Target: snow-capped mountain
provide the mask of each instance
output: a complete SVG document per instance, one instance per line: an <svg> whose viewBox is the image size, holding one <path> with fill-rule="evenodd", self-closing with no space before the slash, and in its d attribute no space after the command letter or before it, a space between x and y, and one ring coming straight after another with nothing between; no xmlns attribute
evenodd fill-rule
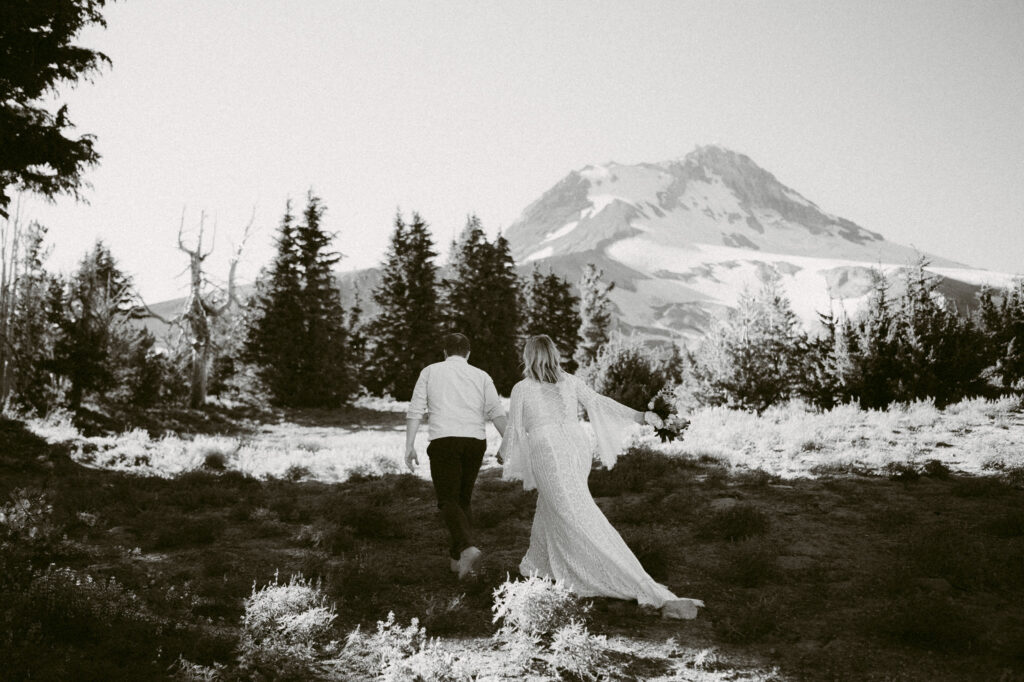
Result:
<svg viewBox="0 0 1024 682"><path fill-rule="evenodd" d="M870 289L872 267L893 275L917 262L920 253L837 216L832 215L781 182L746 156L718 146L702 146L682 158L666 162L629 165L609 163L572 172L524 210L522 217L505 231L517 262L549 268L575 282L584 264L594 262L616 286L611 294L621 326L648 334L686 339L703 333L713 316L734 305L743 287L754 287L771 270L777 271L798 315L811 327L817 322L817 312L826 312L840 304L848 314L856 310ZM1012 282L1012 276L976 269L927 253L930 269L945 278L939 290L962 306L971 305L981 283L1004 286Z"/></svg>

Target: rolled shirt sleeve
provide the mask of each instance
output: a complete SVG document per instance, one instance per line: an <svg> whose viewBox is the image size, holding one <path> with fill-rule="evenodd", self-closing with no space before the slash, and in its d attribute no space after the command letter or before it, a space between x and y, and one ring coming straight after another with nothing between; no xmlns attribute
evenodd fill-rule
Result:
<svg viewBox="0 0 1024 682"><path fill-rule="evenodd" d="M491 421L500 417L507 416L502 405L493 381L489 376L487 376L484 389L485 407L485 414L487 419Z"/></svg>
<svg viewBox="0 0 1024 682"><path fill-rule="evenodd" d="M427 387L429 376L429 367L421 371L414 388L407 413L407 419L422 419L428 413L427 396Z"/></svg>

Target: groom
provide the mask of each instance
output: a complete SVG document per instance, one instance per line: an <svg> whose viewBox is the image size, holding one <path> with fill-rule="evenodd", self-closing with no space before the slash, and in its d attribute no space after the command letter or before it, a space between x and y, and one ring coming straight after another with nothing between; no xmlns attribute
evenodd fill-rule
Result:
<svg viewBox="0 0 1024 682"><path fill-rule="evenodd" d="M406 443L406 462L411 472L419 461L415 447L417 431L425 414L429 414L429 444L427 448L431 474L441 515L450 535L450 567L461 579L473 572L482 554L476 546L471 521L471 499L473 488L486 448L485 421L490 420L503 436L506 425L506 416L491 378L487 373L468 364L470 340L461 333L450 333L443 338L444 361L432 364L423 369L417 380L407 414Z"/></svg>

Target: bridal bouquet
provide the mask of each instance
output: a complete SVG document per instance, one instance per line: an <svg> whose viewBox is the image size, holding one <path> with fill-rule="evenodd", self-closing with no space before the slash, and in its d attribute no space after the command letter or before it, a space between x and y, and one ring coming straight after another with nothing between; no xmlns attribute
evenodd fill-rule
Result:
<svg viewBox="0 0 1024 682"><path fill-rule="evenodd" d="M670 442L682 437L683 433L690 424L689 420L679 414L675 407L672 390L666 386L648 403L648 409L658 415L664 422L663 428L654 429L662 442Z"/></svg>

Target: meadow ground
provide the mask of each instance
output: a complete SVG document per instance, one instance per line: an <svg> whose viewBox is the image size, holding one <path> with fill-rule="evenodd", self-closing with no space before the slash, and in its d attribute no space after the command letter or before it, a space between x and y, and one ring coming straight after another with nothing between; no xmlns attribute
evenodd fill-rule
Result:
<svg viewBox="0 0 1024 682"><path fill-rule="evenodd" d="M392 612L400 624L417 617L440 649L480 679L580 679L539 659L513 666L492 622L493 593L516 568L528 544L535 495L500 479L493 434L473 505L485 558L478 578L459 584L448 570L444 539L425 465L414 475L401 471L403 405L369 400L345 411L289 413L216 406L205 413L170 411L0 423L0 540L6 547L0 565L0 659L13 679L148 679L177 670L179 657L207 666L236 662L245 601L255 588L297 573L320 582L322 591L337 608L330 635L341 641L357 627L371 631ZM925 402L878 413L845 408L819 415L791 405L756 416L722 410L698 411L683 441L664 445L641 433L613 470L594 469L589 484L599 504L652 575L681 595L704 599L708 606L694 622L663 621L657 613L614 600L593 600L588 629L599 636L609 679L666 680L1024 680L1024 418L1017 400L963 402L941 412Z"/></svg>

